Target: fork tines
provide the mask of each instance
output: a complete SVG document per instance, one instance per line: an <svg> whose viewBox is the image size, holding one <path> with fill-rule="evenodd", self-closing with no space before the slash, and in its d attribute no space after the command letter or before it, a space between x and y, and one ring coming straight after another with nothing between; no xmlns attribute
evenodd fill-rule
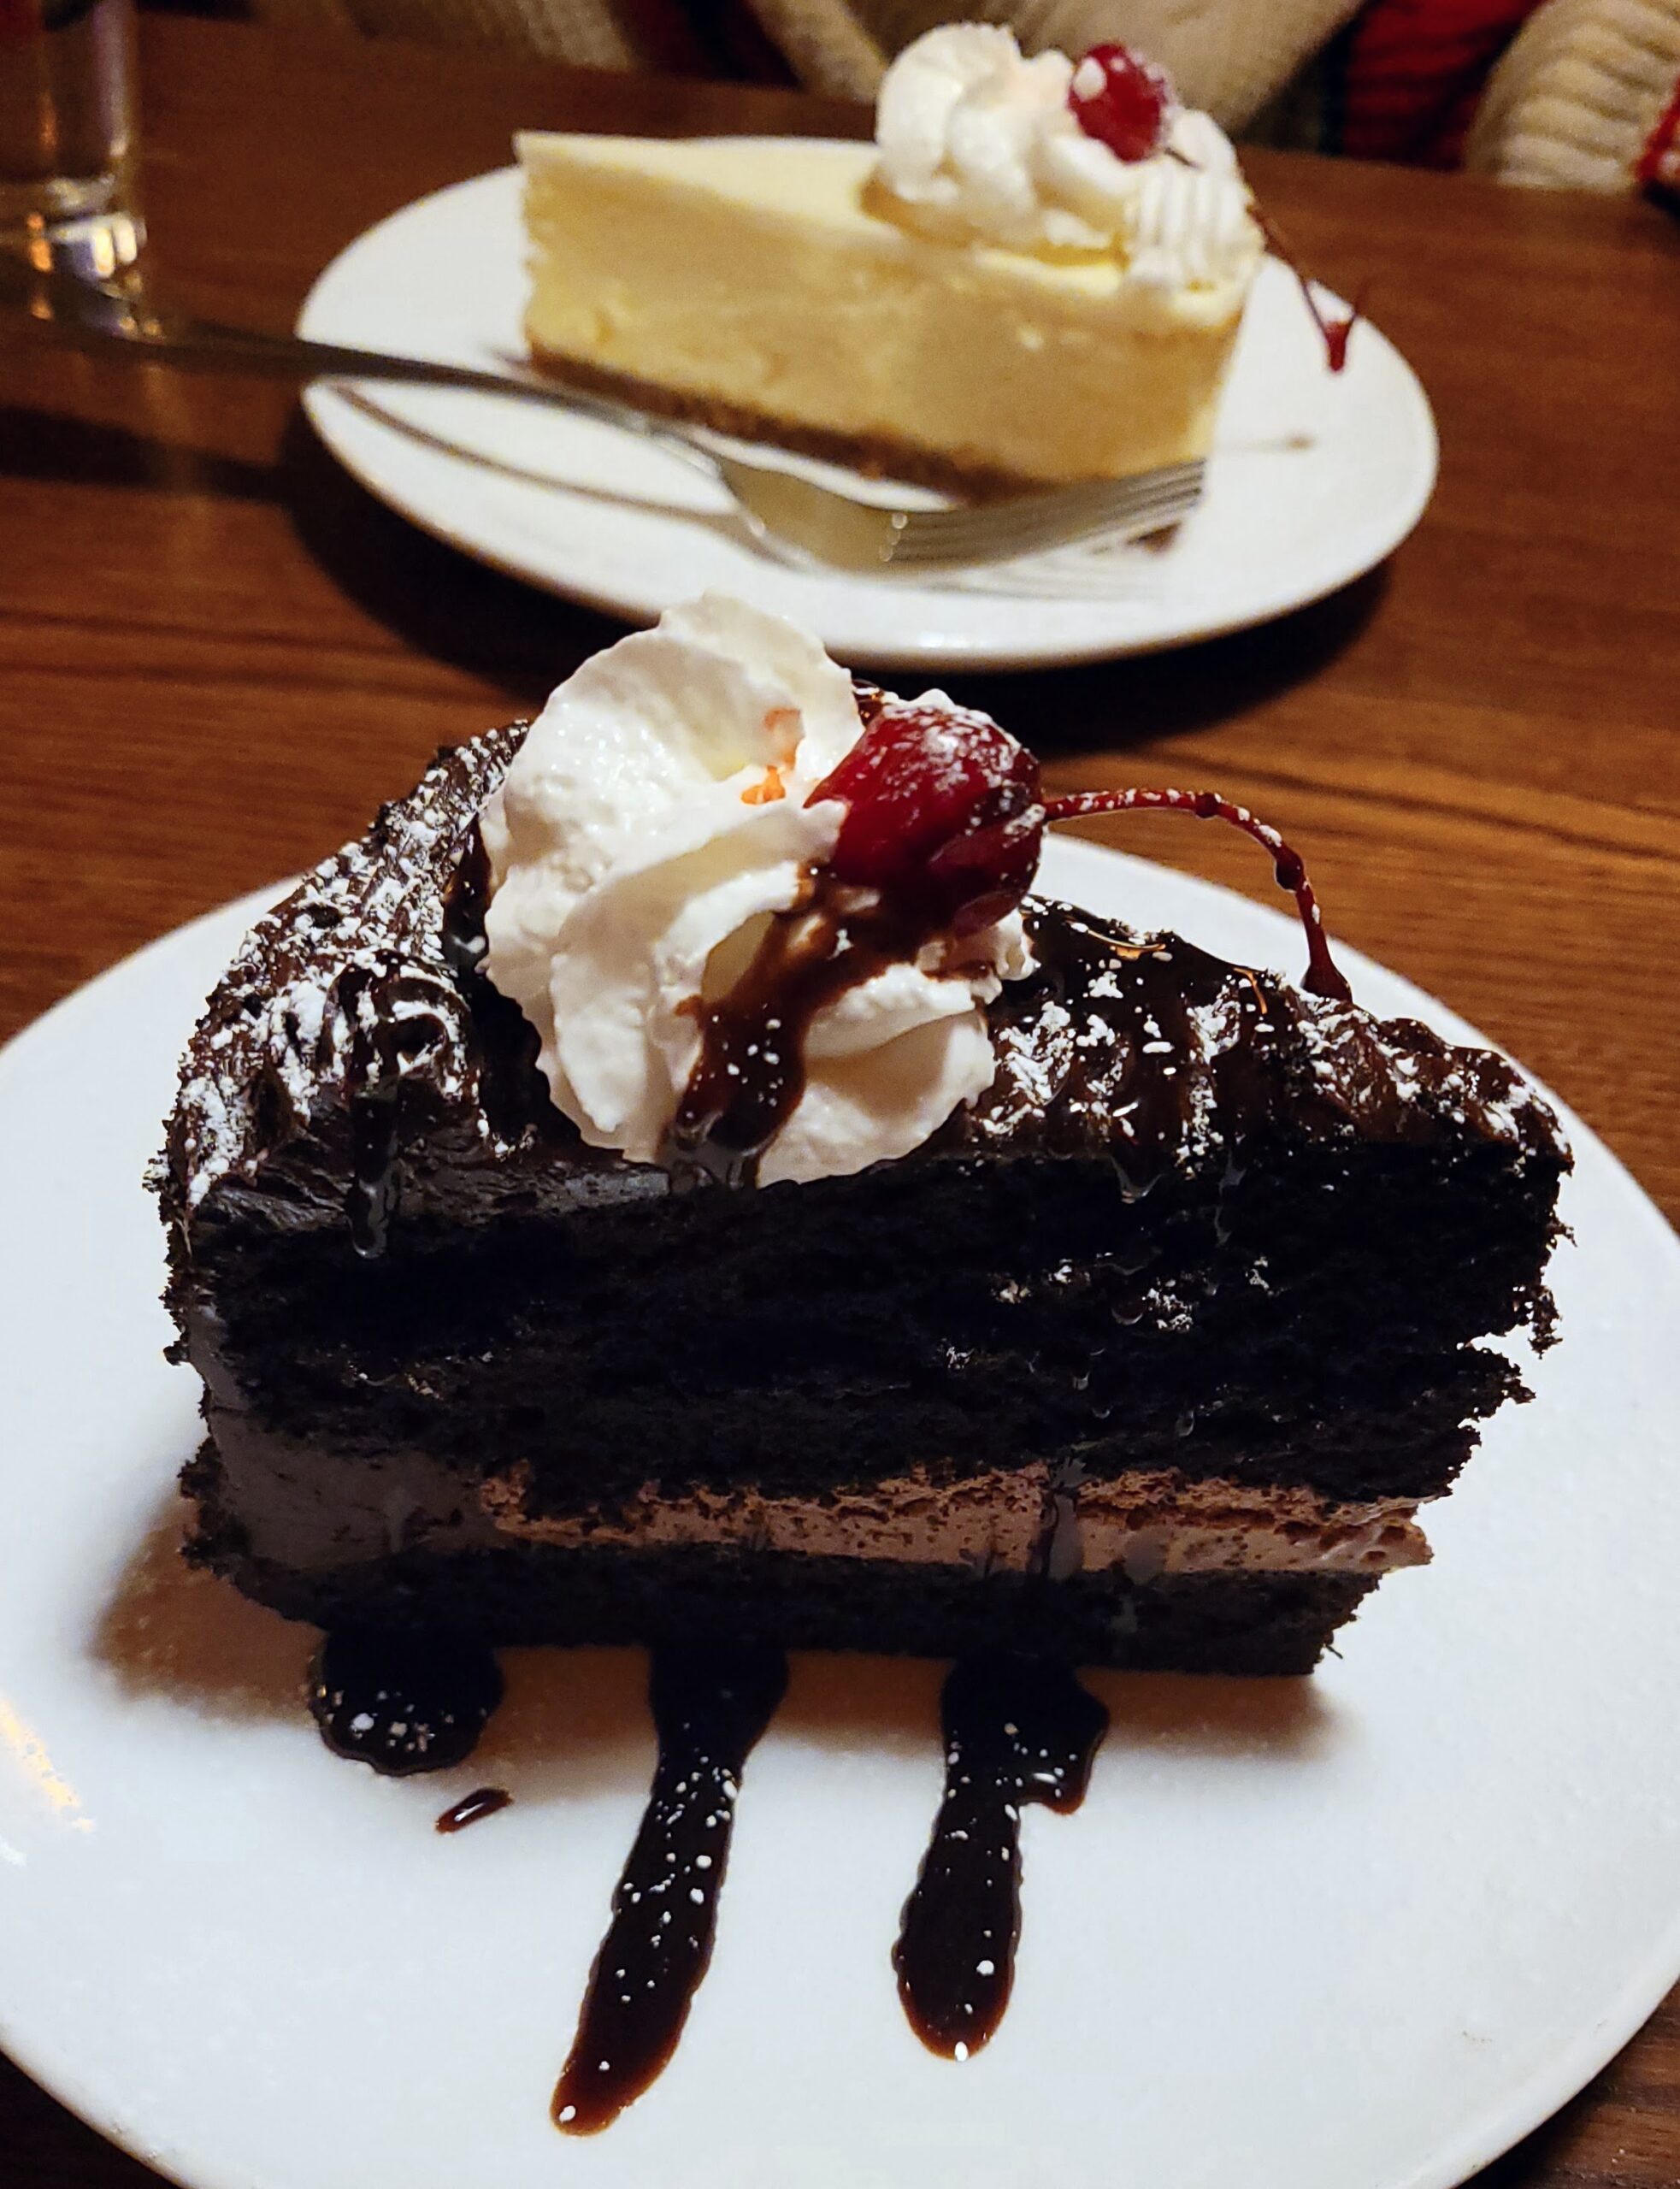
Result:
<svg viewBox="0 0 1680 2189"><path fill-rule="evenodd" d="M1116 481L1094 481L993 503L905 513L889 554L892 563L1003 560L1124 528L1137 533L1164 526L1187 512L1201 495L1205 463L1197 459Z"/></svg>

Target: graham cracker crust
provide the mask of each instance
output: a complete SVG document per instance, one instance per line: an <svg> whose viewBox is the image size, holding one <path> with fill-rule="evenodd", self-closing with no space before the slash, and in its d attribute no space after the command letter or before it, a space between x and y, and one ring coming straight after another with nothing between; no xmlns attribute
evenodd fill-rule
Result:
<svg viewBox="0 0 1680 2189"><path fill-rule="evenodd" d="M556 353L531 344L531 362L538 369L582 392L603 395L649 413L841 466L867 477L897 481L972 500L1005 498L1076 482L1036 477L963 460L879 436L858 436L794 425L745 405L690 394Z"/></svg>

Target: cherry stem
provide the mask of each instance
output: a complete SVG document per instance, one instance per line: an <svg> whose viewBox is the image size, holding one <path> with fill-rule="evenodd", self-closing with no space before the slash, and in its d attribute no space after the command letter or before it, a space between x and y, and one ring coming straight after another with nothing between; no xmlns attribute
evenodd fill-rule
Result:
<svg viewBox="0 0 1680 2189"><path fill-rule="evenodd" d="M1044 801L1046 823L1136 810L1168 810L1189 813L1200 818L1219 818L1242 830L1270 853L1277 885L1294 894L1306 939L1309 965L1302 985L1309 994L1340 1001L1353 1001L1352 989L1331 957L1317 901L1301 858L1280 834L1246 808L1211 791L1134 788L1077 794Z"/></svg>

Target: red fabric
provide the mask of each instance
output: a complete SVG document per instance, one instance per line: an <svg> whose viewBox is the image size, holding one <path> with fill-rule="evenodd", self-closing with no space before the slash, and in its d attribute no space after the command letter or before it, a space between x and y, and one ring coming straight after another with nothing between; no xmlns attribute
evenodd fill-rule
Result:
<svg viewBox="0 0 1680 2189"><path fill-rule="evenodd" d="M1370 0L1347 32L1342 51L1339 150L1350 156L1444 168L1459 165L1465 138L1492 68L1541 0Z"/></svg>
<svg viewBox="0 0 1680 2189"><path fill-rule="evenodd" d="M1680 82L1677 82L1668 105L1648 138L1636 169L1636 179L1647 189L1680 198Z"/></svg>

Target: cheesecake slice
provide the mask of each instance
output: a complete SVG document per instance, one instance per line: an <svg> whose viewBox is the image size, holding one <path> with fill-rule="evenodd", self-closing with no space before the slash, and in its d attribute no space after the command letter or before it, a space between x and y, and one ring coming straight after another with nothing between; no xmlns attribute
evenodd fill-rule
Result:
<svg viewBox="0 0 1680 2189"><path fill-rule="evenodd" d="M1070 99L1076 72L1059 54L1023 62L1009 33L969 24L929 33L897 62L882 92L877 144L755 139L659 142L604 136L529 133L519 137L532 285L525 325L533 360L570 380L718 429L936 484L1052 483L1123 475L1204 456L1262 241L1228 144L1208 118L1164 106L1158 145L1128 160L1081 126Z"/></svg>

